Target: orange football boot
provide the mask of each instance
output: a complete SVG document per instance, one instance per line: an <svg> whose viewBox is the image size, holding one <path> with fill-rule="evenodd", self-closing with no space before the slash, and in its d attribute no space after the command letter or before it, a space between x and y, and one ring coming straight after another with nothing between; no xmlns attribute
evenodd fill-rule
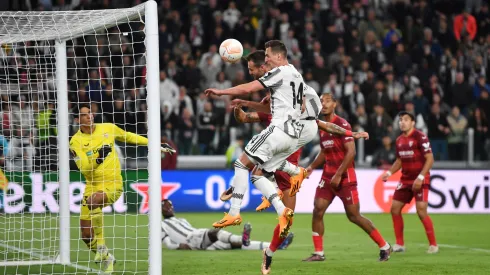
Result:
<svg viewBox="0 0 490 275"><path fill-rule="evenodd" d="M239 214L236 216L232 216L225 212L225 216L220 220L214 223L213 222L213 227L216 228L224 228L229 226L233 226L240 225L242 221L240 214Z"/></svg>
<svg viewBox="0 0 490 275"><path fill-rule="evenodd" d="M293 221L294 211L291 209L286 207L283 212L281 216L279 216L279 224L280 228L279 235L280 238L286 238L289 233L289 231Z"/></svg>
<svg viewBox="0 0 490 275"><path fill-rule="evenodd" d="M257 212L260 212L265 210L271 206L270 202L263 196L262 197L262 202L256 209ZM279 197L282 201L282 199L284 195L282 191L280 190L279 189L277 193Z"/></svg>
<svg viewBox="0 0 490 275"><path fill-rule="evenodd" d="M307 174L307 173L306 169L302 167L297 167L300 169L300 173L298 174L299 175L291 176L289 181L291 185L289 196L292 197L294 197L299 190L304 179L306 178Z"/></svg>

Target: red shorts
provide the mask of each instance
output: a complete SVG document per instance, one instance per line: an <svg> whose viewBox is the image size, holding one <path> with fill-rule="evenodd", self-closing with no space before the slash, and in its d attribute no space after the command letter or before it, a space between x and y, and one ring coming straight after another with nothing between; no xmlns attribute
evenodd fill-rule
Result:
<svg viewBox="0 0 490 275"><path fill-rule="evenodd" d="M402 201L400 202L406 203L410 203L414 197L416 201L428 202L429 186L429 185L424 184L420 190L416 193L415 194L412 190L412 184L402 184L400 183L395 191L393 196L393 200Z"/></svg>
<svg viewBox="0 0 490 275"><path fill-rule="evenodd" d="M339 197L342 201L344 205L350 205L359 204L359 199L357 187L357 184L344 185L340 184L340 189L334 190L330 185L330 183L322 179L319 185L316 190L315 199L318 198L326 199L327 201L332 202L335 197Z"/></svg>
<svg viewBox="0 0 490 275"><path fill-rule="evenodd" d="M279 189L282 191L284 191L290 189L291 187L289 180L290 180L290 176L288 173L281 171L277 170L274 174L275 179Z"/></svg>

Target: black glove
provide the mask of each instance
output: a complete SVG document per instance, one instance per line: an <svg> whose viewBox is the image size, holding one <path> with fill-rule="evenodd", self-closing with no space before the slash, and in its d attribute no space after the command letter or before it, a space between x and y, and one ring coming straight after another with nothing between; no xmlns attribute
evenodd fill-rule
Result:
<svg viewBox="0 0 490 275"><path fill-rule="evenodd" d="M109 145L103 145L98 151L99 156L98 157L96 160L96 162L97 164L101 164L105 159L112 151L112 147Z"/></svg>

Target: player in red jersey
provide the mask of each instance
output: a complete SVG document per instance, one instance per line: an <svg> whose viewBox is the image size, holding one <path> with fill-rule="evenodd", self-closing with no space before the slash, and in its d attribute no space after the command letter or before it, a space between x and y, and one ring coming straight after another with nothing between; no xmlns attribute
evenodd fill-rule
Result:
<svg viewBox="0 0 490 275"><path fill-rule="evenodd" d="M399 113L399 123L402 134L396 139L396 152L397 158L390 169L382 176L383 181L387 181L390 176L401 168L402 170L402 176L399 184L394 193L391 209L392 217L396 240L396 244L392 247L394 252L405 252L403 231L404 227L401 211L405 204L410 203L415 197L417 213L424 226L429 243L429 248L427 252L430 254L437 253L439 249L436 242L433 224L427 212L430 177L429 171L433 164L434 160L429 140L424 133L414 128L415 123L415 119L414 115L408 112L403 111Z"/></svg>
<svg viewBox="0 0 490 275"><path fill-rule="evenodd" d="M313 170L325 162L322 178L316 190L312 222L313 241L315 252L309 257L303 260L308 262L325 260L323 249L323 238L324 230L323 215L337 195L342 200L348 219L364 230L380 248L379 261L387 261L390 256L391 246L384 239L371 221L360 214L360 207L357 186L357 182L354 163L355 151L355 145L353 137L344 137L320 132L320 141L321 151L307 169L308 177ZM333 94L327 93L321 96L322 110L326 121L330 122L351 131L351 125L344 119L335 114L336 100Z"/></svg>

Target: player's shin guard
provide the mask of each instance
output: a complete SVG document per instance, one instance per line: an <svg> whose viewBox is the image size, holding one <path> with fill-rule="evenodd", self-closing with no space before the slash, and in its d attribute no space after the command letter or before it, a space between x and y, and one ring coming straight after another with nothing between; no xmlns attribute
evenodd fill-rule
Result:
<svg viewBox="0 0 490 275"><path fill-rule="evenodd" d="M396 215L392 214L392 216L394 231L396 240L396 244L403 246L404 244L404 232L403 234L404 228L404 223L402 215Z"/></svg>
<svg viewBox="0 0 490 275"><path fill-rule="evenodd" d="M249 169L239 160L237 160L234 165L235 167L235 174L233 186L234 186L233 193L232 197L230 201L231 205L230 210L228 214L231 216L237 216L240 212L241 205L244 195L247 190L248 184Z"/></svg>
<svg viewBox="0 0 490 275"><path fill-rule="evenodd" d="M299 174L300 172L300 168L297 166L292 164L286 160L279 166L278 170L283 171L287 173L291 176L294 176Z"/></svg>
<svg viewBox="0 0 490 275"><path fill-rule="evenodd" d="M268 199L270 202L275 208L278 215L282 215L284 211L285 207L278 195L276 189L272 183L266 178L262 176L253 175L251 180L255 187L260 190L264 197Z"/></svg>
<svg viewBox="0 0 490 275"><path fill-rule="evenodd" d="M269 247L270 245L269 243L265 242L255 241L251 241L249 245L247 246L242 246L241 248L244 250L262 250L266 247Z"/></svg>
<svg viewBox="0 0 490 275"><path fill-rule="evenodd" d="M425 229L428 240L430 245L433 246L437 246L434 229L432 221L430 217L431 216L427 216L422 220L421 220Z"/></svg>
<svg viewBox="0 0 490 275"><path fill-rule="evenodd" d="M273 253L277 250L280 245L284 240L284 238L281 238L279 232L280 234L280 226L278 225L276 225L272 238L272 240L266 252L269 256L273 256Z"/></svg>
<svg viewBox="0 0 490 275"><path fill-rule="evenodd" d="M217 234L218 240L225 243L241 243L242 241L242 236L234 235L231 233L226 231L220 230Z"/></svg>
<svg viewBox="0 0 490 275"><path fill-rule="evenodd" d="M92 219L92 224L93 230L95 237L93 238L97 241L97 246L105 246L104 232L103 229L103 216L102 209L99 207L90 211Z"/></svg>
<svg viewBox="0 0 490 275"><path fill-rule="evenodd" d="M323 236L316 232L313 232L312 235L313 245L314 243L315 254L322 255L322 256L324 255L323 246Z"/></svg>
<svg viewBox="0 0 490 275"><path fill-rule="evenodd" d="M389 247L389 246L385 240L382 236L377 229L375 229L371 231L369 235L374 242L376 242L380 249L388 249Z"/></svg>

